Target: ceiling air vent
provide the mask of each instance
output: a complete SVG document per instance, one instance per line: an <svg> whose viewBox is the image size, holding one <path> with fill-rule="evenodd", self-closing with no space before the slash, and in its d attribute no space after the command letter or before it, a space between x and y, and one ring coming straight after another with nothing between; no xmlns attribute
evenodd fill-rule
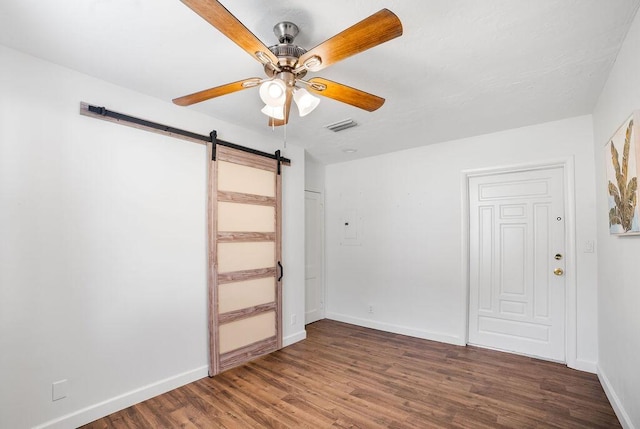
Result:
<svg viewBox="0 0 640 429"><path fill-rule="evenodd" d="M358 125L354 120L350 119L345 119L347 120L340 121L324 126L328 129L334 132L338 132L346 129L354 127Z"/></svg>

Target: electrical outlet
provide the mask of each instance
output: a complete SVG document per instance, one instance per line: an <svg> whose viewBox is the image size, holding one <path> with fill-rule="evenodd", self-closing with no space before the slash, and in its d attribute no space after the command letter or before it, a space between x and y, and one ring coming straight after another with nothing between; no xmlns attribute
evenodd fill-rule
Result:
<svg viewBox="0 0 640 429"><path fill-rule="evenodd" d="M368 312L372 314L373 312L374 314L374 310L373 305L369 305L368 308Z"/></svg>
<svg viewBox="0 0 640 429"><path fill-rule="evenodd" d="M68 381L69 380L66 379L57 381L52 384L52 401L56 401L67 397L68 385Z"/></svg>
<svg viewBox="0 0 640 429"><path fill-rule="evenodd" d="M291 324L292 326L296 324L297 323L297 319L296 314L292 314L294 315L291 315Z"/></svg>

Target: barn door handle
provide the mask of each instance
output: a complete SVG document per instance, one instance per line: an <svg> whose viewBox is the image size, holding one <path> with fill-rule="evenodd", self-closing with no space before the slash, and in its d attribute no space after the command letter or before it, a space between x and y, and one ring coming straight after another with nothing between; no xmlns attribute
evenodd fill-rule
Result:
<svg viewBox="0 0 640 429"><path fill-rule="evenodd" d="M277 264L280 269L280 274L277 280L278 282L282 280L283 276L283 267L280 261L278 261Z"/></svg>

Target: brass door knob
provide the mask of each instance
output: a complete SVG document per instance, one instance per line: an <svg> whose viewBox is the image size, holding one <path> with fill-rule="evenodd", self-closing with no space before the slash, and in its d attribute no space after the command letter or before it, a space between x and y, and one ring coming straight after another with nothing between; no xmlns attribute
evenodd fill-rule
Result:
<svg viewBox="0 0 640 429"><path fill-rule="evenodd" d="M563 269L559 268L554 269L554 274L558 276L562 276L564 273Z"/></svg>

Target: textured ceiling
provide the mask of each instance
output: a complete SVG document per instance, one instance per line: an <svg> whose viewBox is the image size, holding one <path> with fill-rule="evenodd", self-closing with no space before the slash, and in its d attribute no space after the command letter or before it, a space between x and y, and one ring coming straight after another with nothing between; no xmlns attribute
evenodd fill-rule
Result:
<svg viewBox="0 0 640 429"><path fill-rule="evenodd" d="M279 21L290 20L301 28L295 43L309 49L382 8L393 10L403 23L404 35L307 77L321 76L386 98L383 108L371 113L325 98L314 112L303 118L293 115L286 129L286 141L305 147L315 158L326 163L335 162L590 113L601 90L639 4L640 0L328 0L311 2L299 0L222 0L223 4L268 46L277 42L271 28ZM164 100L250 77L263 77L262 66L178 0L1 0L0 5L0 43L13 48ZM255 87L188 107L267 135L284 138L284 128L269 128ZM325 129L324 125L349 118L356 120L360 125L337 134ZM346 148L358 149L356 153L343 153Z"/></svg>

